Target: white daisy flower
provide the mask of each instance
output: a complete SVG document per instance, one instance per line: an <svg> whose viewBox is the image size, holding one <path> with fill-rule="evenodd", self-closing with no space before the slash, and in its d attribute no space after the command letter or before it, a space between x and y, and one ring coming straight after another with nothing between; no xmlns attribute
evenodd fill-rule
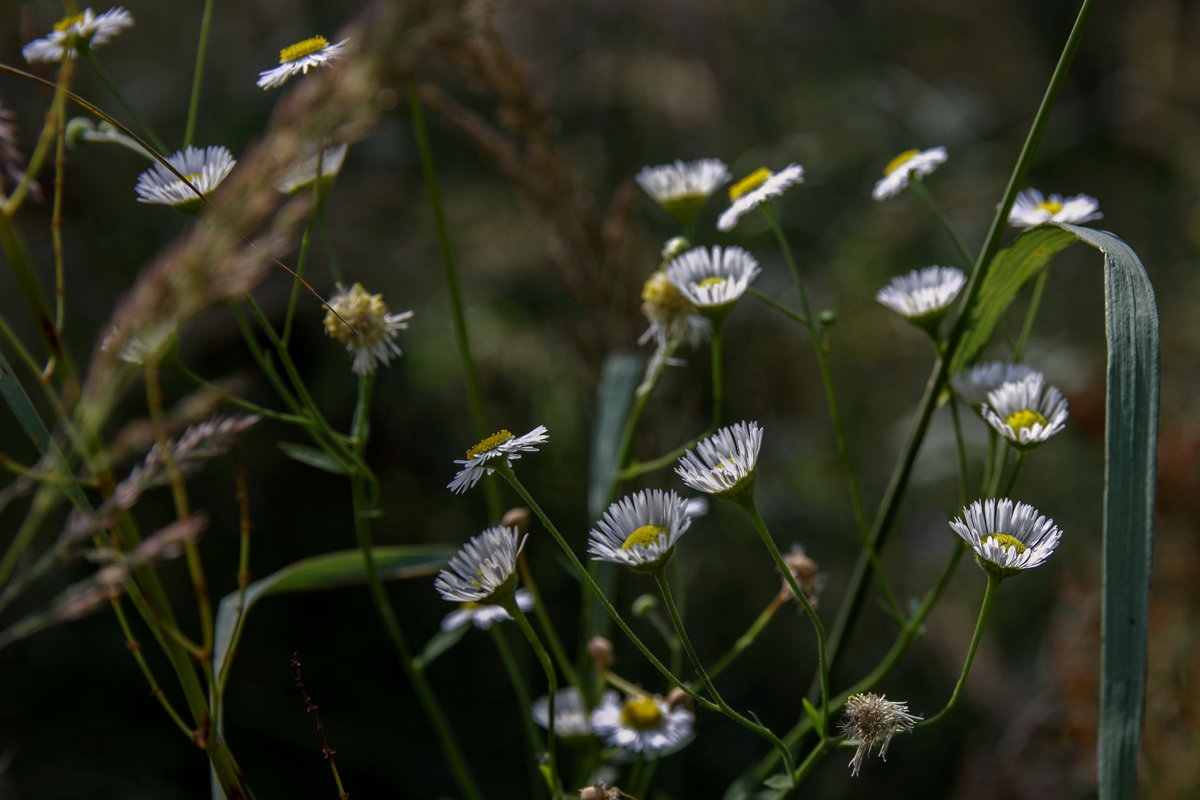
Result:
<svg viewBox="0 0 1200 800"><path fill-rule="evenodd" d="M454 462L464 465L448 486L454 493L461 493L474 486L482 476L492 474L496 469L487 465L492 459L503 458L508 466L521 457L521 452L537 452L537 446L548 441L548 432L545 426L539 425L534 429L522 436L515 436L505 429L491 435L466 451L466 458Z"/></svg>
<svg viewBox="0 0 1200 800"><path fill-rule="evenodd" d="M223 146L211 146L204 148L188 147L167 157L167 163L187 179L186 183L159 162L140 174L135 186L138 202L169 205L187 213L196 213L203 207L204 201L196 192L206 195L213 191L228 175L236 163L230 152Z"/></svg>
<svg viewBox="0 0 1200 800"><path fill-rule="evenodd" d="M765 168L760 168L736 183L729 189L730 207L720 215L716 227L722 231L730 231L735 227L740 217L752 210L762 203L781 194L790 186L803 182L804 171L802 166L791 164L775 174Z"/></svg>
<svg viewBox="0 0 1200 800"><path fill-rule="evenodd" d="M967 275L955 267L931 266L897 277L875 294L876 300L916 324L932 331L942 319L967 282Z"/></svg>
<svg viewBox="0 0 1200 800"><path fill-rule="evenodd" d="M690 162L676 161L672 164L643 168L636 176L636 183L666 211L683 225L689 225L696 217L714 191L731 178L728 167L719 159L709 158Z"/></svg>
<svg viewBox="0 0 1200 800"><path fill-rule="evenodd" d="M986 401L989 393L1005 383L1019 381L1031 375L1042 375L1028 365L999 362L991 362L974 366L965 372L961 372L951 377L950 382L953 389L962 401L978 410Z"/></svg>
<svg viewBox="0 0 1200 800"><path fill-rule="evenodd" d="M280 66L260 72L257 86L264 89L275 88L284 84L293 76L299 74L306 74L309 69L315 69L341 57L343 48L347 44L348 38L331 45L323 36L316 36L283 48L280 52Z"/></svg>
<svg viewBox="0 0 1200 800"><path fill-rule="evenodd" d="M573 738L589 736L592 732L589 713L578 690L574 687L567 687L556 691L555 699L554 732L558 737ZM536 723L543 728L549 729L549 696L541 696L531 704L531 716Z"/></svg>
<svg viewBox="0 0 1200 800"><path fill-rule="evenodd" d="M588 550L593 559L621 564L643 571L650 571L665 563L669 558L678 539L686 532L693 519L689 512L689 502L672 491L644 490L611 504L601 519L590 532Z"/></svg>
<svg viewBox="0 0 1200 800"><path fill-rule="evenodd" d="M884 177L876 183L872 193L873 200L881 201L897 194L909 185L911 175L922 177L933 172L936 168L947 160L947 150L940 146L926 150L911 149L896 156L884 169Z"/></svg>
<svg viewBox="0 0 1200 800"><path fill-rule="evenodd" d="M702 311L721 313L727 311L732 304L742 296L751 283L761 271L755 258L745 250L737 246L724 248L717 246L710 250L703 247L694 248L673 259L667 269L667 276L688 302Z"/></svg>
<svg viewBox="0 0 1200 800"><path fill-rule="evenodd" d="M700 442L694 450L687 451L679 460L676 472L689 487L721 498L734 499L752 489L755 478L756 463L762 440L763 429L756 422L740 422L720 429L712 436Z"/></svg>
<svg viewBox="0 0 1200 800"><path fill-rule="evenodd" d="M133 17L123 7L115 7L97 16L89 7L79 14L68 15L55 24L51 33L45 37L29 42L21 51L27 62L60 62L67 58L76 58L79 54L79 50L108 42L122 31L134 24Z"/></svg>
<svg viewBox="0 0 1200 800"><path fill-rule="evenodd" d="M1005 383L988 393L987 402L981 407L981 415L990 426L1018 447L1031 447L1045 441L1063 429L1068 415L1068 403L1058 389L1045 383L1044 377L1038 372L1019 380Z"/></svg>
<svg viewBox="0 0 1200 800"><path fill-rule="evenodd" d="M505 595L512 592L516 584L516 561L525 541L517 529L497 526L487 529L467 542L449 562L448 569L441 571L435 580L435 587L444 600L461 603L472 602L485 605L497 603L507 599Z"/></svg>
<svg viewBox="0 0 1200 800"><path fill-rule="evenodd" d="M512 620L511 616L506 609L498 605L482 605L475 602L467 601L461 603L459 608L442 619L441 626L442 631L452 631L471 623L481 630L488 630L493 623ZM523 588L515 592L515 600L521 612L530 612L534 606L534 600L532 594Z"/></svg>
<svg viewBox="0 0 1200 800"><path fill-rule="evenodd" d="M886 696L870 693L862 693L849 696L845 705L845 716L842 726L848 742L858 746L850 764L852 776L858 776L863 761L877 747L880 759L886 760L886 753L891 740L895 734L910 731L916 722L923 718L908 713L907 702L887 701Z"/></svg>
<svg viewBox="0 0 1200 800"><path fill-rule="evenodd" d="M360 376L372 373L379 364L387 365L392 357L402 355L395 341L398 331L406 329L414 315L413 311L391 314L380 294L370 294L357 282L351 287L342 289L332 297L323 324L327 335L343 343L348 353L353 355L353 372Z"/></svg>
<svg viewBox="0 0 1200 800"><path fill-rule="evenodd" d="M1053 553L1062 536L1062 532L1051 519L1041 515L1033 506L1008 499L992 499L974 501L963 510L963 517L952 520L949 524L956 533L974 549L978 563L983 569L1001 577L1008 577L1021 571L1039 566Z"/></svg>
<svg viewBox="0 0 1200 800"><path fill-rule="evenodd" d="M649 759L674 752L688 742L694 723L694 714L682 706L671 708L661 696L627 697L623 702L617 693L610 690L605 692L600 703L591 715L592 732L610 745L635 753L640 753Z"/></svg>
<svg viewBox="0 0 1200 800"><path fill-rule="evenodd" d="M348 147L346 142L326 149L321 153L312 156L288 172L277 186L280 192L290 194L309 188L317 178L318 168L322 179L329 179L337 176L342 166Z"/></svg>
<svg viewBox="0 0 1200 800"><path fill-rule="evenodd" d="M1018 228L1030 228L1048 222L1062 222L1074 224L1092 221L1102 218L1097 199L1088 195L1080 194L1067 198L1052 193L1047 199L1038 189L1028 189L1020 192L1015 200L1008 219L1009 224Z"/></svg>

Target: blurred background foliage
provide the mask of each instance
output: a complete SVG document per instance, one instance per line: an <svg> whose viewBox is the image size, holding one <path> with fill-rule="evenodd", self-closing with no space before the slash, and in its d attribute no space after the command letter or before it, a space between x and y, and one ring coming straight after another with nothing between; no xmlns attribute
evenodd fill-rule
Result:
<svg viewBox="0 0 1200 800"><path fill-rule="evenodd" d="M973 248L981 240L1077 8L1061 0L860 2L671 0L525 1L492 5L486 25L466 45L437 52L420 78L491 425L519 432L547 424L552 444L519 462L520 475L581 553L591 521L586 506L587 456L598 370L606 354L637 349L639 290L673 224L631 182L640 166L716 155L738 174L801 162L808 178L777 205L816 307L834 311L833 366L869 507L878 501L929 369L927 340L872 300L890 277L928 264L955 264L954 250L913 195L875 204L869 188L893 154L943 143L951 157L928 184ZM1197 761L1197 525L1197 245L1200 241L1200 6L1180 0L1141 0L1098 7L1029 177L1043 191L1099 197L1106 227L1134 246L1156 285L1163 322L1163 429L1143 796L1200 797ZM939 727L896 740L886 764L873 760L851 781L840 752L824 761L805 790L818 796L1091 797L1094 781L1104 359L1100 258L1078 247L1057 258L1028 359L1070 398L1068 431L1028 459L1015 494L1055 519L1067 537L1048 565L1005 586L960 709ZM328 204L331 242L347 275L417 316L401 341L405 357L380 373L368 457L384 485L377 543L462 542L488 524L481 490L457 498L443 488L473 437L434 234L401 86L394 115L371 137L354 145ZM362 588L266 599L251 614L227 700L229 740L259 798L336 796L289 670L296 650L353 796L440 797L453 786ZM105 611L0 652L0 798L197 798L207 791L207 764L166 722ZM757 419L767 428L759 479L759 503L782 546L801 541L830 578L820 608L831 618L858 548L814 363L802 331L748 300L726 323L728 420ZM71 349L85 361L137 271L191 224L168 211L135 203L132 183L147 165L127 151L92 144L69 154L64 217ZM253 85L281 47L320 32L332 38L363 4L272 0L217 2L197 143L243 151L261 133L277 97ZM265 421L246 436L255 577L306 556L354 546L346 481L287 460L273 443L297 433ZM715 659L777 591L777 577L743 517L717 505L687 536L674 564L698 651ZM512 693L489 638L474 631L435 664L432 677L489 797L527 796L528 774ZM152 126L170 142L182 133L201 3L128 3L138 25L98 53ZM885 560L903 597L922 593L954 541L945 520L956 511L952 435L939 413ZM721 681L727 700L783 730L797 720L813 662L809 627L786 613ZM880 689L921 715L939 709L957 676L985 581L964 565L918 646ZM701 715L696 741L661 766L659 785L680 787L670 797L718 797L727 781L766 752L762 742L717 716ZM700 350L669 374L650 404L636 453L656 456L703 428L707 415L708 356ZM345 352L321 333L322 308L304 301L294 350L319 403L345 427L353 410L354 384ZM214 310L185 330L182 358L205 376L231 376L254 400L274 405L226 310ZM202 545L214 594L235 590L237 520L231 463L223 459L193 480L195 503L213 519ZM578 643L578 587L536 525L527 550L568 648ZM730 236L714 231L717 199L702 217L698 242L745 245L764 265L759 290L790 301L786 270L762 220L750 215ZM0 59L21 66L20 47L59 18L56 3L0 1ZM423 643L450 610L425 579L390 587L411 640ZM834 681L840 687L870 668L891 640L884 614L871 609ZM7 76L0 91L30 149L49 95ZM28 208L20 222L46 276L50 271L48 204ZM616 639L618 671L665 691L629 645ZM277 272L255 295L280 319L291 284ZM1 291L0 310L29 341L34 333L14 291ZM315 247L309 275L320 292L332 292L324 247ZM0 420L4 452L30 459L14 421ZM76 91L115 110L101 83L81 69ZM618 606L625 608L652 584L622 574ZM161 568L185 608L189 589L181 563ZM166 497L151 498L140 511L150 522L170 519ZM74 564L45 585L41 600L88 567ZM145 414L137 391L126 398L126 420ZM680 488L668 469L642 485ZM984 441L981 424L966 420L976 454ZM643 619L636 629L658 648L662 642ZM181 398L191 386L172 378L167 390ZM12 531L20 517L10 507L0 529Z"/></svg>

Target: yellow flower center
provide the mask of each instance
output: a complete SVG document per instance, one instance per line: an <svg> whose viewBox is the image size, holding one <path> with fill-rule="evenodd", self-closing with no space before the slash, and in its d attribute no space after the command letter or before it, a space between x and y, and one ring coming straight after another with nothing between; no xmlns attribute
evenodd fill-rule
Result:
<svg viewBox="0 0 1200 800"><path fill-rule="evenodd" d="M763 185L773 174L769 169L760 167L730 187L728 192L730 200L734 201Z"/></svg>
<svg viewBox="0 0 1200 800"><path fill-rule="evenodd" d="M644 525L631 532L621 546L621 550L629 550L635 547L648 548L669 532L667 528L657 525Z"/></svg>
<svg viewBox="0 0 1200 800"><path fill-rule="evenodd" d="M466 610L474 610L482 607L481 604L474 602L470 601L460 602L460 608Z"/></svg>
<svg viewBox="0 0 1200 800"><path fill-rule="evenodd" d="M716 276L706 278L698 282L697 286L702 287L710 287L719 285L727 282L727 278Z"/></svg>
<svg viewBox="0 0 1200 800"><path fill-rule="evenodd" d="M57 32L64 33L72 26L83 21L83 13L69 15L64 17L58 22L54 24L53 29Z"/></svg>
<svg viewBox="0 0 1200 800"><path fill-rule="evenodd" d="M1035 410L1029 409L1023 409L1013 413L1006 418L1005 423L1011 427L1014 432L1031 428L1036 424L1047 425L1048 421L1042 414Z"/></svg>
<svg viewBox="0 0 1200 800"><path fill-rule="evenodd" d="M280 52L280 64L290 63L323 50L329 46L328 40L321 36L316 36L283 48Z"/></svg>
<svg viewBox="0 0 1200 800"><path fill-rule="evenodd" d="M324 318L324 328L327 335L355 348L370 347L388 335L386 318L389 311L380 294L370 295L358 282L350 290L339 295L331 301L331 310ZM189 175L188 179L194 181L199 175Z"/></svg>
<svg viewBox="0 0 1200 800"><path fill-rule="evenodd" d="M993 541L1002 547L1007 548L1014 548L1017 554L1022 554L1028 549L1025 544L1015 537L1007 534L999 533L993 533L983 538L983 542Z"/></svg>
<svg viewBox="0 0 1200 800"><path fill-rule="evenodd" d="M1046 201L1036 206L1035 210L1040 211L1046 211L1052 215L1059 213L1063 209L1063 204L1055 201Z"/></svg>
<svg viewBox="0 0 1200 800"><path fill-rule="evenodd" d="M651 320L670 324L694 311L691 305L674 284L672 284L663 271L656 271L648 278L643 287L641 295L643 302L643 313Z"/></svg>
<svg viewBox="0 0 1200 800"><path fill-rule="evenodd" d="M505 443L513 439L513 434L506 429L502 429L488 437L466 451L466 459L472 459Z"/></svg>
<svg viewBox="0 0 1200 800"><path fill-rule="evenodd" d="M620 714L621 723L625 726L639 730L649 730L661 727L663 720L663 716L658 704L653 698L645 697L627 700L622 707Z"/></svg>
<svg viewBox="0 0 1200 800"><path fill-rule="evenodd" d="M886 176L891 174L900 168L915 156L919 154L919 150L914 148L901 153L891 160L885 167L883 173Z"/></svg>
<svg viewBox="0 0 1200 800"><path fill-rule="evenodd" d="M191 174L187 174L183 176L183 180L192 183L194 183L201 179L201 173L193 173Z"/></svg>

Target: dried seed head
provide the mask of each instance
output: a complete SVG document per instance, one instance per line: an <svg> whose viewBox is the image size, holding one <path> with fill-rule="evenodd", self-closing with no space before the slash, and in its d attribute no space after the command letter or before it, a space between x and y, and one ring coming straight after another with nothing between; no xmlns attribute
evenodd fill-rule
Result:
<svg viewBox="0 0 1200 800"><path fill-rule="evenodd" d="M525 534L528 530L531 517L531 513L529 509L522 507L517 507L507 511L502 518L501 525L505 527L510 527L517 528L521 534Z"/></svg>
<svg viewBox="0 0 1200 800"><path fill-rule="evenodd" d="M588 654L595 664L597 669L601 671L607 670L615 661L612 642L603 636L594 636L589 641L587 647Z"/></svg>

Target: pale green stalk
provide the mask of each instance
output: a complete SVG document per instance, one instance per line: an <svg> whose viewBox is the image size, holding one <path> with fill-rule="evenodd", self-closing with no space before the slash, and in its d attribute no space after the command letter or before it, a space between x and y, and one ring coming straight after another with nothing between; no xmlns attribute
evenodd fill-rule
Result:
<svg viewBox="0 0 1200 800"><path fill-rule="evenodd" d="M80 51L84 59L89 65L129 116L138 129L142 137L153 145L160 155L164 156L170 153L165 144L145 122L136 111L107 71L100 64L89 47L81 47Z"/></svg>
<svg viewBox="0 0 1200 800"><path fill-rule="evenodd" d="M198 114L199 103L208 47L208 40L214 8L214 0L205 0L199 35L186 123L182 146L182 150L192 143Z"/></svg>
<svg viewBox="0 0 1200 800"><path fill-rule="evenodd" d="M951 239L959 255L963 260L964 265L972 263L975 258L966 246L957 230L945 215L934 199L920 176L914 174L910 176L909 185L925 203L933 215Z"/></svg>
<svg viewBox="0 0 1200 800"><path fill-rule="evenodd" d="M1049 277L1049 267L1043 267L1036 280L1033 292L1017 342L1013 350L1013 361L1018 363L1021 359L1030 336L1042 302Z"/></svg>
<svg viewBox="0 0 1200 800"><path fill-rule="evenodd" d="M548 686L548 722L545 742L546 761L544 775L548 772L547 779L547 786L552 800L557 800L562 788L557 770L556 753L556 732L554 726L556 696L558 687L556 674L550 656L539 640L535 632L512 596L504 606L514 619L531 646L545 674ZM524 716L529 717L529 711L526 706Z"/></svg>
<svg viewBox="0 0 1200 800"><path fill-rule="evenodd" d="M536 765L541 746L535 724L530 713L532 704L521 670L514 656L500 625L493 624L488 631L499 654L517 701L517 715L520 719L527 738L530 750L531 770L534 775L534 786L538 785L539 776Z"/></svg>
<svg viewBox="0 0 1200 800"><path fill-rule="evenodd" d="M916 727L924 727L932 725L947 715L955 706L965 685L992 606L996 590L1000 583L1001 578L989 571L984 597L980 609L975 629L970 643L961 673L950 698L944 708L934 715L916 724Z"/></svg>
<svg viewBox="0 0 1200 800"><path fill-rule="evenodd" d="M301 287L299 279L303 277L306 269L310 248L312 231L315 218L323 201L319 193L320 177L314 183L314 204L309 213L302 235L295 271L296 279L293 280L284 322L283 332L281 337L282 347L287 348L290 343L295 313ZM318 164L318 177L321 173L320 164Z"/></svg>

